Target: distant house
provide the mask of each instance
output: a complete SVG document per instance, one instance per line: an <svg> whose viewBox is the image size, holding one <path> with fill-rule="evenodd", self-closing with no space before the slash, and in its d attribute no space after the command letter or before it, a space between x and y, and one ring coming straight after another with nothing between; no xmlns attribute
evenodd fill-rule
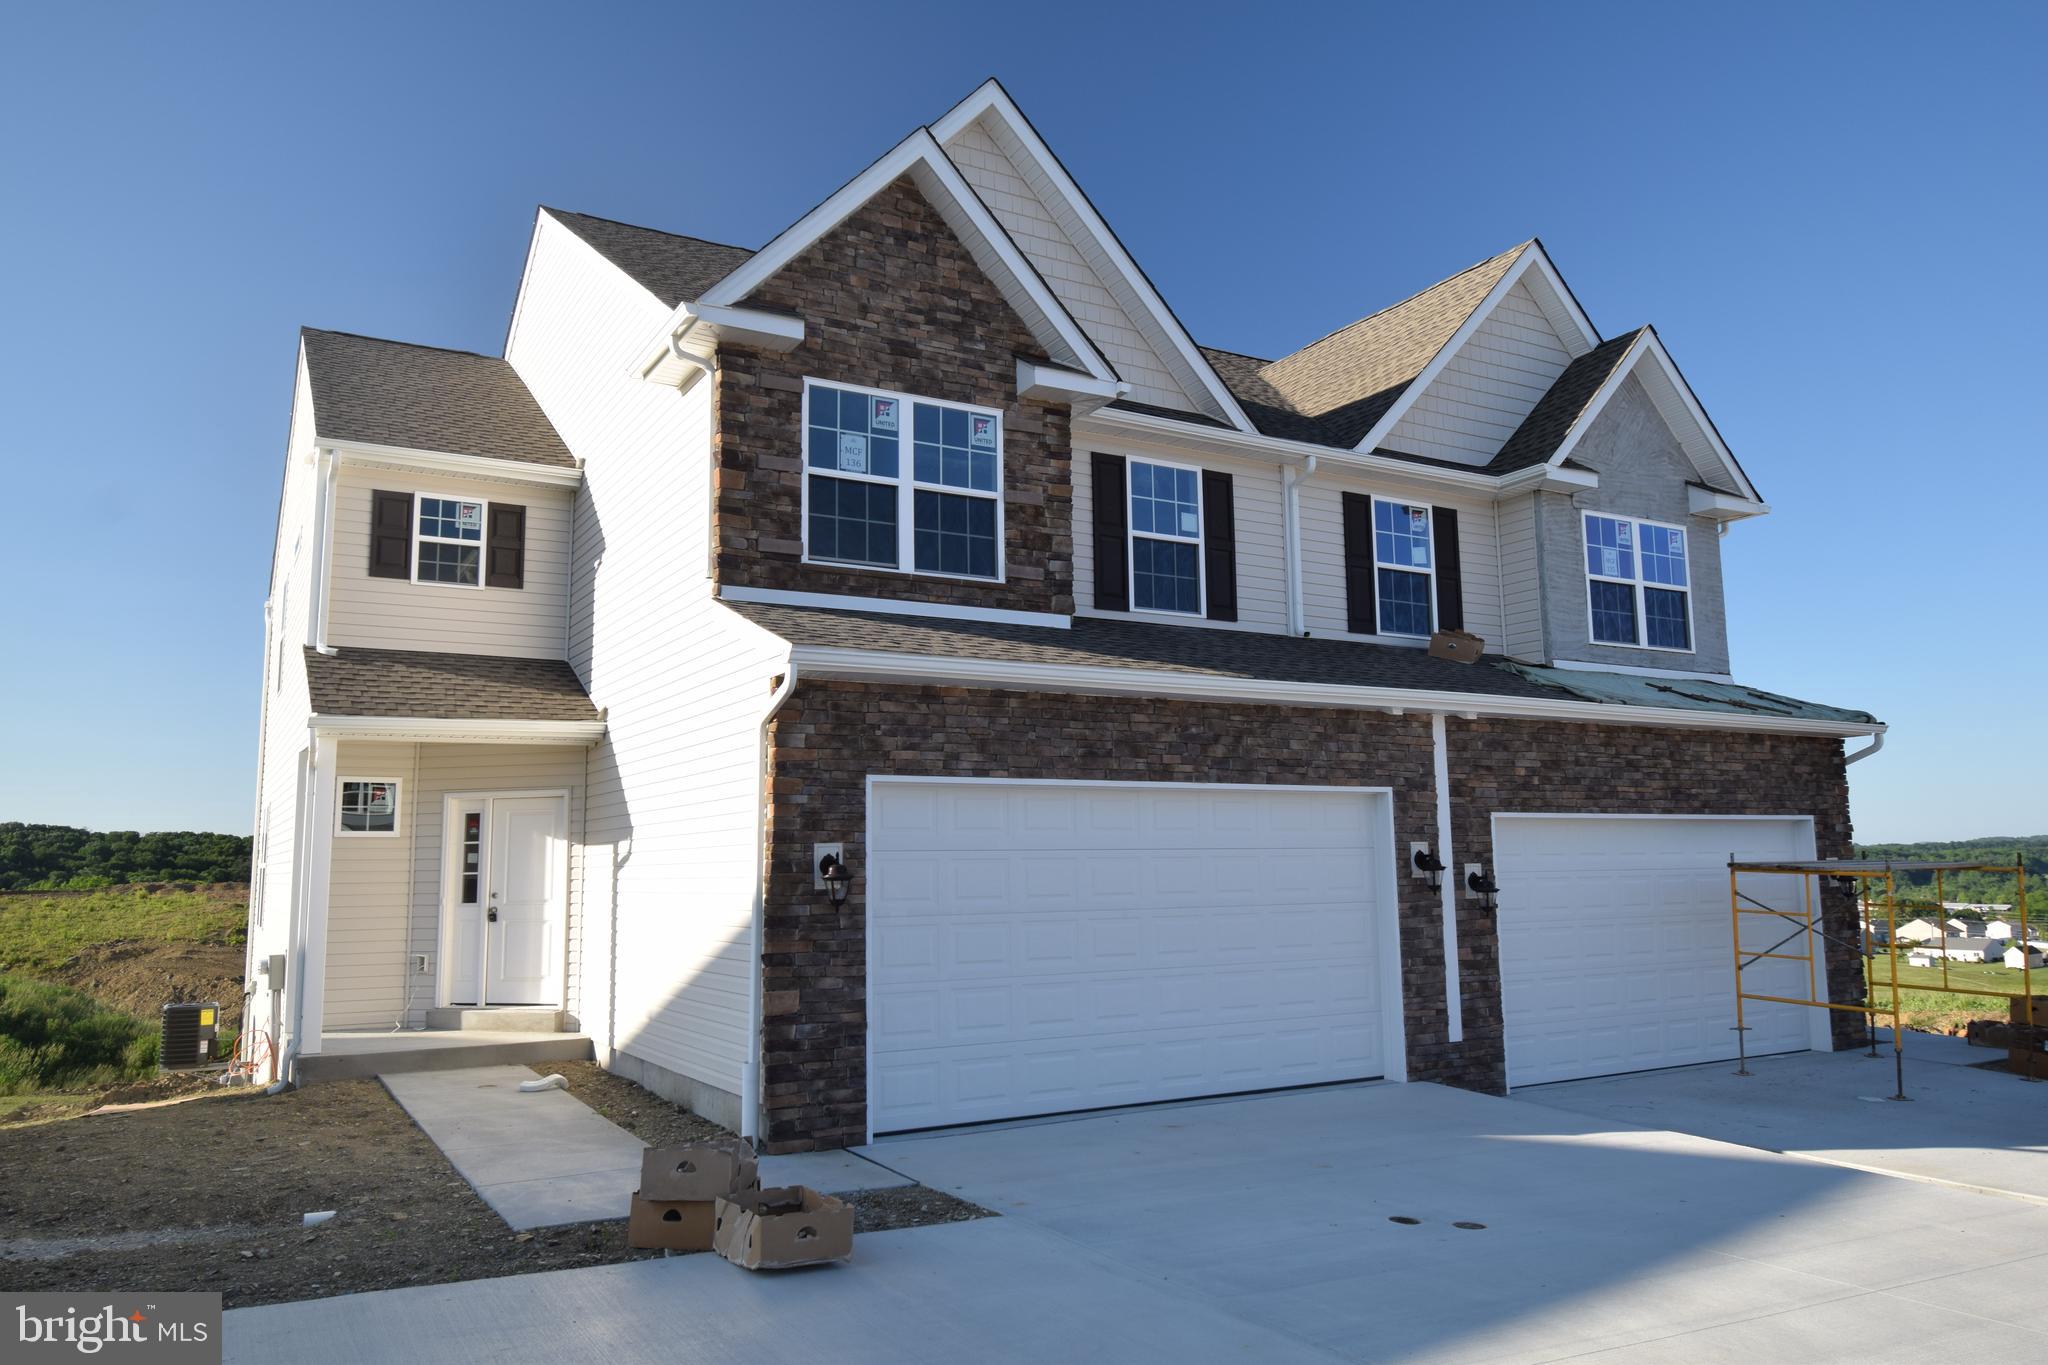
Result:
<svg viewBox="0 0 2048 1365"><path fill-rule="evenodd" d="M2016 944L2005 948L2002 959L2005 967L2017 970L2023 968L2038 968L2044 966L2044 955L2037 947L2029 946L2024 948Z"/></svg>
<svg viewBox="0 0 2048 1365"><path fill-rule="evenodd" d="M1943 902L1941 908L1952 913L1981 917L2004 914L2014 908L2010 903Z"/></svg>
<svg viewBox="0 0 2048 1365"><path fill-rule="evenodd" d="M1937 943L1931 943L1915 950L1915 955L1925 954L1931 957L1944 957L1952 961L1984 962L1997 960L2004 950L2004 944L1986 938L1978 937L1952 937Z"/></svg>
<svg viewBox="0 0 2048 1365"><path fill-rule="evenodd" d="M1942 929L1929 920L1922 918L1917 918L1898 926L1896 933L1897 939L1902 942L1925 943L1936 941L1943 937Z"/></svg>
<svg viewBox="0 0 2048 1365"><path fill-rule="evenodd" d="M2020 926L2016 920L1994 919L1986 923L1984 929L1985 936L1993 939L2010 940L2018 938L2020 934ZM2040 933L2044 926L2038 923L2029 924L2030 935Z"/></svg>
<svg viewBox="0 0 2048 1365"><path fill-rule="evenodd" d="M1959 918L1950 918L1943 922L1948 935L1955 937L1968 937L1974 929L1978 928L1978 924Z"/></svg>
<svg viewBox="0 0 2048 1365"><path fill-rule="evenodd" d="M1905 962L1909 967L1924 968L1932 968L1936 963L1936 956L1923 949L1917 949L1908 954Z"/></svg>

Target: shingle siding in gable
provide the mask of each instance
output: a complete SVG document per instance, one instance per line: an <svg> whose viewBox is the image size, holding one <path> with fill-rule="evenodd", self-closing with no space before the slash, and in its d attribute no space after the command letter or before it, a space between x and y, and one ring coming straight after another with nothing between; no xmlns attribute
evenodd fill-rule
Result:
<svg viewBox="0 0 2048 1365"><path fill-rule="evenodd" d="M1505 443L1572 360L1525 282L1518 282L1438 374L1382 442L1387 447L1409 453L1484 466Z"/></svg>
<svg viewBox="0 0 2048 1365"><path fill-rule="evenodd" d="M791 311L806 321L806 340L786 355L731 345L721 348L715 420L717 575L718 583L1060 613L1073 609L1072 464L1067 407L1017 398L1015 359L1043 354L1032 335L907 176L895 182L755 290L748 304ZM802 398L806 377L998 408L1004 413L1004 582L989 583L802 563Z"/></svg>
<svg viewBox="0 0 2048 1365"><path fill-rule="evenodd" d="M1572 458L1600 473L1600 488L1575 495L1537 494L1537 528L1541 541L1545 628L1552 658L1603 664L1720 673L1730 671L1718 532L1713 522L1690 517L1687 484L1697 474L1636 377L1626 379L1575 446ZM1589 511L1639 517L1686 527L1695 649L1689 654L1596 645L1590 642L1582 513Z"/></svg>

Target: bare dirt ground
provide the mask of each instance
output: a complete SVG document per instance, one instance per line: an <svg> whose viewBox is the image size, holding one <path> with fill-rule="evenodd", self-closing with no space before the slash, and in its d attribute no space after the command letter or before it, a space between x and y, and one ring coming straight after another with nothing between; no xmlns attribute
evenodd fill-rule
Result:
<svg viewBox="0 0 2048 1365"><path fill-rule="evenodd" d="M514 1233L488 1208L376 1080L324 1084L271 1097L239 1090L160 1108L103 1113L0 1130L0 1286L11 1291L105 1289L219 1291L231 1307L634 1260L661 1254L627 1248L623 1219ZM577 1097L650 1142L684 1141L723 1130L587 1063L559 1066ZM923 1186L852 1197L860 1232L990 1216L987 1211ZM328 1209L337 1215L319 1228L302 1228L302 1214Z"/></svg>
<svg viewBox="0 0 2048 1365"><path fill-rule="evenodd" d="M44 974L47 979L84 991L102 1004L145 1019L155 1019L165 1002L212 1001L221 1005L223 1025L239 1029L243 994L244 950L238 945L117 941L90 946Z"/></svg>

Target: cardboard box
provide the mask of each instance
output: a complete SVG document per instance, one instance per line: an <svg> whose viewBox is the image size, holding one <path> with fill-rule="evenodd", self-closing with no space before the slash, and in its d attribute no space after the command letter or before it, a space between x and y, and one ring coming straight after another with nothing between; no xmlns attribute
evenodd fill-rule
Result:
<svg viewBox="0 0 2048 1365"><path fill-rule="evenodd" d="M1433 657L1463 663L1471 663L1477 660L1483 651L1484 642L1482 637L1463 631L1439 631L1431 636L1427 652Z"/></svg>
<svg viewBox="0 0 2048 1365"><path fill-rule="evenodd" d="M635 1192L630 1201L627 1237L628 1245L635 1248L692 1251L711 1250L714 1244L717 1218L715 1201L705 1200L661 1200L645 1198L644 1192Z"/></svg>
<svg viewBox="0 0 2048 1365"><path fill-rule="evenodd" d="M667 1201L710 1201L734 1192L759 1188L756 1158L751 1146L741 1138L726 1138L692 1144L650 1149L644 1153L640 1191L647 1199Z"/></svg>
<svg viewBox="0 0 2048 1365"><path fill-rule="evenodd" d="M717 1201L715 1248L723 1258L751 1270L788 1268L850 1259L853 1239L853 1211L847 1203L804 1186L740 1192Z"/></svg>

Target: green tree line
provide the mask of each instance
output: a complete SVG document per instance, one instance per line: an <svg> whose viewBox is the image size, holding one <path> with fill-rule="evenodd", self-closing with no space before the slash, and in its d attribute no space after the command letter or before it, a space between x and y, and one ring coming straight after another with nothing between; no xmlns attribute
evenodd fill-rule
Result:
<svg viewBox="0 0 2048 1365"><path fill-rule="evenodd" d="M84 889L136 882L247 882L250 878L252 840L246 836L187 831L140 833L132 831L96 831L64 826L0 822L0 891Z"/></svg>
<svg viewBox="0 0 2048 1365"><path fill-rule="evenodd" d="M1858 858L1961 862L1987 862L2011 865L2017 857L2024 865L2028 895L2028 926L2048 927L2048 835L1992 837L1944 842L1858 844L1854 847ZM1945 872L1940 875L1941 900L1952 902L2016 904L2016 878L2009 874L1977 872ZM1909 886L1916 898L1932 892L1937 878L1934 872L1897 873L1902 891Z"/></svg>

